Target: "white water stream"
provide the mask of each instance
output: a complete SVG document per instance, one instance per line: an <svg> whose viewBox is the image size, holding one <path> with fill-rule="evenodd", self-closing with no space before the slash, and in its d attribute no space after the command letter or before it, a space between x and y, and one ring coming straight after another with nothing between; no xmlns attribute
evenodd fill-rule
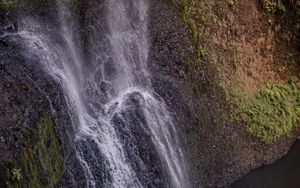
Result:
<svg viewBox="0 0 300 188"><path fill-rule="evenodd" d="M164 169L161 173L166 175L168 180L167 187L185 188L189 185L183 161L183 156L172 119L162 99L152 90L150 76L147 67L149 45L147 23L148 16L147 11L148 5L146 0L106 0L105 4L107 12L106 19L109 28L105 36L108 42L106 48L110 50L106 52L97 51L97 47L101 41L93 41L95 61L87 62L81 56L79 43L75 41L77 32L73 27L76 23L68 6L71 0L58 2L61 40L54 40L45 30L41 24L30 18L23 20L23 29L18 33L25 42L28 53L38 58L41 65L63 88L76 131L76 153L85 172L86 180L86 187L146 187L151 179L144 178L140 175L143 169L149 168L144 162L146 157L141 156L141 147L136 145L143 141L130 134L136 130L130 128L133 124L151 138L151 144L153 144ZM128 138L132 138L134 141L124 139L120 130L125 130L129 132ZM112 74L105 69L105 64L110 63L108 67L113 67ZM87 68L86 63L92 64L93 68ZM135 12L133 17L129 16L131 11ZM105 55L106 60L101 61ZM134 156L135 161L131 161Z"/></svg>

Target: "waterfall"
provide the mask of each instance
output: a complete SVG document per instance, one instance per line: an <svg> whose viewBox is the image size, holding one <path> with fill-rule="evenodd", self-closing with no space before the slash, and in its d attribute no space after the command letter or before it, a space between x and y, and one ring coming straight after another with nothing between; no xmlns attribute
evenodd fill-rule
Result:
<svg viewBox="0 0 300 188"><path fill-rule="evenodd" d="M106 24L108 29L101 39L94 37L89 46L90 58L85 58L79 40L78 33L75 28L77 24L70 6L71 0L65 1L57 1L59 29L57 34L33 18L28 17L22 18L22 26L18 35L22 40L29 58L38 59L40 66L58 82L64 90L76 135L75 141L76 147L76 154L85 173L87 187L176 187L180 188L189 186L180 144L172 118L163 100L151 87L151 75L148 70L147 65L149 45L147 24L148 14L148 2L144 0L105 0L106 22L96 24ZM97 25L89 25L90 28L97 30Z"/></svg>

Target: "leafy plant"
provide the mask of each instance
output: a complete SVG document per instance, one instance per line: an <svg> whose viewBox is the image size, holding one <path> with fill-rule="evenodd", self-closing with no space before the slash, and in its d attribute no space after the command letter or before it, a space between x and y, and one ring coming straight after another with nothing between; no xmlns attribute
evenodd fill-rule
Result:
<svg viewBox="0 0 300 188"><path fill-rule="evenodd" d="M267 2L264 7L267 12L272 13L274 14L276 11L276 2Z"/></svg>
<svg viewBox="0 0 300 188"><path fill-rule="evenodd" d="M21 171L21 169L13 168L11 171L11 180L14 182L20 182L23 177Z"/></svg>
<svg viewBox="0 0 300 188"><path fill-rule="evenodd" d="M208 54L207 48L205 46L199 45L197 49L197 51L198 57L202 59L203 58Z"/></svg>
<svg viewBox="0 0 300 188"><path fill-rule="evenodd" d="M276 1L278 2L271 1L267 1L265 5L264 4L264 9L268 12L273 14L277 13L281 13L286 11L286 7L285 6L282 2L281 0Z"/></svg>

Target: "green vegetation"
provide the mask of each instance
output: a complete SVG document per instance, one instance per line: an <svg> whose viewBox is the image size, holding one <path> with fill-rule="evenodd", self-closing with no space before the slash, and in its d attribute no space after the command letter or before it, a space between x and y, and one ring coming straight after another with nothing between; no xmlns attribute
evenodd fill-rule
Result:
<svg viewBox="0 0 300 188"><path fill-rule="evenodd" d="M189 27L193 36L193 37L196 41L199 37L198 29L194 20L192 19L191 14L193 10L192 11L191 7L185 6L184 7L182 14L182 18L183 22L187 23L190 27Z"/></svg>
<svg viewBox="0 0 300 188"><path fill-rule="evenodd" d="M219 88L224 91L226 100L229 104L233 104L232 115L235 121L243 121L246 125L246 130L252 135L262 140L266 143L270 143L279 137L291 133L294 128L300 120L300 105L299 98L300 94L299 83L291 82L284 84L279 84L259 89L264 82L269 82L262 76L257 78L257 70L246 63L247 58L240 56L240 52L252 54L251 49L247 50L245 45L238 40L234 41L234 39L241 39L241 34L239 30L240 24L229 25L231 19L239 18L234 14L240 14L239 12L235 12L235 8L248 3L235 0L212 1L206 0L199 1L189 0L174 0L173 2L177 3L183 7L182 12L182 21L188 25L193 39L196 56L188 60L189 69L189 76L195 83L201 64L205 61L206 65L210 67L216 76L215 85ZM257 3L261 3L266 12L277 14L285 12L288 7L298 7L293 5L293 1L272 0L262 1L258 0ZM289 61L293 61L295 58L289 54ZM259 61L255 62L252 58L249 62L258 63ZM263 68L262 70L269 74L267 69ZM254 81L257 85L253 85Z"/></svg>
<svg viewBox="0 0 300 188"><path fill-rule="evenodd" d="M238 1L236 0L228 0L218 1L204 0L200 1L188 0L174 0L173 3L177 3L183 7L181 14L182 18L182 21L188 25L192 36L197 55L197 59L194 58L195 64L203 62L204 57L209 62L215 56L223 56L223 54L217 54L224 50L222 46L215 44L206 36L209 29L213 29L209 31L215 33L224 31L222 40L226 40L228 33L225 33L226 29L220 27L220 25L226 16L226 13L230 10L232 10L232 7L236 5Z"/></svg>
<svg viewBox="0 0 300 188"><path fill-rule="evenodd" d="M205 46L199 45L197 49L197 54L200 59L204 58L208 53L207 48Z"/></svg>
<svg viewBox="0 0 300 188"><path fill-rule="evenodd" d="M23 166L24 170L24 178L26 178L28 187L53 187L57 184L60 179L62 175L64 166L64 162L55 133L54 126L53 122L50 117L46 117L39 127L37 142L32 142L33 138L29 138L23 141L27 147L22 156L21 162Z"/></svg>
<svg viewBox="0 0 300 188"><path fill-rule="evenodd" d="M230 6L234 6L237 2L237 0L227 0L227 1Z"/></svg>
<svg viewBox="0 0 300 188"><path fill-rule="evenodd" d="M237 107L233 112L233 118L236 120L242 121L246 124L248 132L252 134L252 135L261 139L266 143L270 143L281 136L288 134L300 123L300 84L295 79L290 81L286 84L276 84L270 87L262 88L253 96L246 93L239 93L236 99L236 103Z"/></svg>
<svg viewBox="0 0 300 188"><path fill-rule="evenodd" d="M23 177L21 171L21 169L13 168L11 171L11 180L14 182L20 182Z"/></svg>
<svg viewBox="0 0 300 188"><path fill-rule="evenodd" d="M264 9L268 12L273 14L277 13L281 13L286 11L286 7L285 6L282 2L283 1L279 0L277 1L267 1L264 6Z"/></svg>
<svg viewBox="0 0 300 188"><path fill-rule="evenodd" d="M10 6L7 5L9 4L5 2L1 0L0 0L0 9L6 9Z"/></svg>
<svg viewBox="0 0 300 188"><path fill-rule="evenodd" d="M16 4L12 2L8 2L4 0L0 0L0 12L2 10L6 10L10 9L15 8Z"/></svg>

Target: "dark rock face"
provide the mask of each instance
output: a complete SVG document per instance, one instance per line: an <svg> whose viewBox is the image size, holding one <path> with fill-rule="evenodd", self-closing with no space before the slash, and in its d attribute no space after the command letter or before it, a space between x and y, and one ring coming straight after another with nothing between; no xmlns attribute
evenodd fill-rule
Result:
<svg viewBox="0 0 300 188"><path fill-rule="evenodd" d="M151 45L149 57L149 63L153 78L152 83L155 90L166 102L170 109L174 114L175 123L181 137L184 142L182 147L185 151L185 157L189 168L190 180L194 187L199 187L201 183L201 168L197 162L193 163L188 162L196 159L189 156L196 152L191 148L191 144L186 137L189 133L194 131L198 125L197 116L189 104L189 102L192 102L190 96L188 96L191 84L187 79L188 65L187 67L188 58L193 56L193 48L189 38L187 27L180 22L179 14L171 2L165 1L159 1L153 0L151 2L149 14L149 26L151 42Z"/></svg>
<svg viewBox="0 0 300 188"><path fill-rule="evenodd" d="M163 187L169 187L167 178L163 175L167 173L162 166L163 162L160 158L158 153L152 140L151 133L147 124L148 124L143 110L145 107L143 106L145 102L143 96L138 93L131 93L124 102L125 109L123 109L119 112L114 114L112 119L112 123L115 127L120 137L126 151L126 158L130 160L131 165L136 173L140 182L142 182L144 187L154 188L157 187L165 188Z"/></svg>
<svg viewBox="0 0 300 188"><path fill-rule="evenodd" d="M3 133L4 144L1 144L0 163L8 172L0 174L3 186L9 179L8 175L11 168L18 167L23 169L31 169L22 166L30 166L21 158L25 151L27 158L33 160L38 164L36 173L45 175L36 178L34 183L25 183L31 185L49 186L57 183L59 176L64 173L57 187L84 187L86 183L85 176L76 157L72 141L74 137L71 120L61 88L37 66L38 62L32 62L23 56L21 48L6 38L1 38L1 60L0 67L1 81L0 86L1 90L0 107L0 118L1 126L0 137ZM149 19L149 25L151 44L149 65L153 74L153 85L157 93L165 99L170 109L176 111L175 119L186 149L187 161L191 161L191 179L196 187L200 186L202 176L201 171L201 152L196 150L201 141L197 137L199 129L199 120L204 123L209 124L212 120L210 115L202 114L197 114L190 103L196 100L195 95L190 95L193 91L192 83L187 78L187 62L189 57L193 55L193 50L186 27L180 20L174 7L169 3L154 0L150 2ZM159 159L147 130L142 126L145 122L141 108L143 101L138 95L133 94L127 99L132 109L115 115L112 121L117 128L124 144L131 144L137 148L129 147L127 153L133 164L141 182L148 182L147 187L167 187L166 178L162 176L161 158ZM79 16L78 41L83 42L85 58L89 59L93 51L92 40L103 41L105 48L107 41L102 40L101 32L107 30L105 24L99 28L87 27L99 19L104 21L105 9L101 2L89 1L87 2L77 2L71 5ZM54 130L57 137L57 141L51 136L47 143L60 155L57 159L64 158L64 163L58 162L54 169L60 171L55 174L44 169L44 160L36 161L36 157L27 157L29 153L42 153L42 151L35 151L34 145L39 144L40 128L46 118L52 119L54 124L45 130ZM38 18L50 23L54 23L55 15L54 2L48 1L41 1L37 2L28 0L20 4L25 7L29 4L30 9L21 9L21 14L30 14L34 11ZM95 166L95 169L103 169L103 171L95 173L97 177L101 177L105 180L110 180L103 166ZM90 151L97 148L92 142L87 140L83 145ZM110 59L108 59L105 68L107 69L106 73L114 73L113 67L110 67ZM23 173L25 181L30 181L31 173L26 170ZM103 94L109 89L109 85L103 84ZM139 159L145 164L146 168L139 168ZM198 103L205 99L202 104L207 104L209 100L204 97ZM213 108L203 105L203 111ZM7 21L5 25L10 25L14 21ZM108 182L96 182L100 186ZM208 82L203 74L203 83ZM52 179L45 180L44 177L52 177ZM86 64L87 68L94 66ZM31 150L26 150L27 146Z"/></svg>
<svg viewBox="0 0 300 188"><path fill-rule="evenodd" d="M1 36L0 41L0 126L0 162L1 166L0 183L0 187L13 186L19 186L19 182L12 181L11 169L21 169L22 178L22 187L52 187L58 183L63 173L68 174L68 169L65 168L65 161L79 166L74 154L74 150L72 145L73 135L72 124L63 93L59 85L56 83L37 66L37 62L28 61L22 54L22 48L14 43L9 37ZM16 17L8 17L1 23L0 32L8 32L3 26L16 24ZM79 171L78 176L82 175ZM9 32L14 32L14 29Z"/></svg>
<svg viewBox="0 0 300 188"><path fill-rule="evenodd" d="M265 164L269 164L286 154L289 148L295 140L295 134L285 138L282 138L272 145L267 145L252 137L246 131L243 125L232 122L225 117L222 110L227 109L222 91L216 87L214 80L214 76L211 71L208 63L202 62L196 67L190 66L188 62L194 60L196 50L194 48L187 27L181 22L180 13L180 7L176 7L171 1L164 1L152 0L149 15L149 26L151 42L151 47L149 57L149 65L153 76L152 81L154 87L157 93L164 98L176 121L176 126L180 133L185 151L185 156L188 166L190 179L193 187L223 187L237 180L247 173L252 169L256 168Z"/></svg>
<svg viewBox="0 0 300 188"><path fill-rule="evenodd" d="M54 23L57 19L58 12L57 9L57 4L55 0L13 0L17 8L17 10L16 11L18 16L29 16L34 17L34 18L43 22L47 22Z"/></svg>
<svg viewBox="0 0 300 188"><path fill-rule="evenodd" d="M85 176L76 157L75 149L73 145L74 136L71 118L68 109L62 90L59 85L39 68L38 63L22 54L22 48L16 44L8 37L1 37L0 42L0 81L0 143L0 163L3 170L0 174L0 186L4 187L10 184L10 172L12 168L20 168L24 177L23 184L30 187L86 187L86 182ZM177 114L178 125L182 124L184 130L194 124L195 118L191 113L188 106L178 93L184 85L187 58L192 52L185 26L180 24L169 4L152 1L150 15L150 33L153 45L150 54L151 69L155 73L153 77L153 85L159 94L166 99L171 108L178 109ZM112 120L122 138L122 143L137 147L128 147L127 156L132 162L141 182L145 182L145 187L168 187L167 178L163 176L162 162L155 150L148 129L142 126L146 123L141 107L144 101L139 95L133 94L127 99L131 109L115 115ZM79 25L77 38L84 47L83 53L88 60L93 52L92 40L103 41L105 47L107 42L100 32L107 30L105 24L99 28L87 27L100 20L104 21L105 9L101 2L92 1L84 2L75 2L71 5L76 11ZM50 24L55 24L56 12L54 1L35 1L27 0L19 2L18 14L34 16L38 19ZM0 27L0 33L17 31L16 16L12 14L4 14ZM110 180L105 171L104 165L95 167L95 169L103 169L103 171L93 173L98 177L103 177L102 180ZM89 151L93 150L98 153L92 141L81 142ZM105 73L113 74L113 70L108 59ZM102 83L103 93L110 88L108 84ZM146 168L140 168L139 160L144 164ZM108 182L96 182L100 186ZM168 19L166 23L161 16ZM87 68L94 66L86 64Z"/></svg>
<svg viewBox="0 0 300 188"><path fill-rule="evenodd" d="M6 2L8 1L1 0L0 3L0 35L2 35L6 32L13 32L17 30L16 17L16 10L15 5L12 1Z"/></svg>
<svg viewBox="0 0 300 188"><path fill-rule="evenodd" d="M80 151L86 154L83 157L83 158L90 168L89 170L92 172L95 180L95 185L98 187L112 187L111 182L112 182L112 178L106 165L107 162L104 156L99 149L99 148L96 142L91 138L85 137L85 138L79 141L77 141L76 147L78 147L78 150L82 150ZM87 187L86 184L86 177L82 177L82 179L75 176L74 183L67 186L65 185L58 186L63 188L66 187ZM68 165L71 170L76 171L77 166L73 165ZM96 156L98 160L99 158L100 164L98 161L98 163L93 160L92 159ZM66 180L62 178L62 180L63 185Z"/></svg>
<svg viewBox="0 0 300 188"><path fill-rule="evenodd" d="M22 184L26 187L86 187L86 177L78 161L73 143L75 139L70 114L62 88L38 66L37 58L28 56L23 48L18 42L18 36L1 36L0 41L0 76L0 85L1 91L0 96L0 142L4 142L0 147L0 164L3 171L0 175L0 184L2 188L12 184L18 186L18 182L11 182L10 171L14 168L21 168L23 177ZM150 132L141 126L146 123L141 108L143 102L138 95L133 94L126 100L133 109L114 116L113 123L117 128L124 144L132 144L135 148L128 148L127 154L141 181L145 187L167 187L168 183L162 172L164 171L161 160L151 139ZM92 56L93 51L105 51L105 49L94 49L93 40L102 41L103 45L98 48L105 48L108 41L100 34L107 29L105 24L92 27L94 22L104 21L105 8L101 2L92 1L84 2L75 2L70 5L78 17L78 32L76 36L77 41L84 47L82 53L89 63L95 60L88 61ZM18 16L31 16L44 23L51 29L57 26L55 22L56 16L55 1L35 1L27 0L18 3ZM91 164L93 173L97 178L97 186L108 185L110 178L104 163L107 162L103 159L103 164ZM5 15L0 34L17 31L17 17ZM88 139L80 143L82 148L86 148L86 152L94 151L98 158L103 158L94 141ZM106 74L114 74L114 67L110 67L111 59L107 59ZM110 86L106 83L102 82L100 86L105 94ZM7 31L7 25L15 25L14 29ZM144 164L146 168L140 168L139 160ZM94 66L86 64L86 70Z"/></svg>
<svg viewBox="0 0 300 188"><path fill-rule="evenodd" d="M183 146L191 180L193 187L219 187L235 180L243 175L249 170L274 159L273 155L282 155L287 151L286 146L292 143L294 139L288 139L278 143L275 152L271 148L253 140L244 131L240 130L241 125L232 124L222 117L220 110L223 106L222 93L207 89L213 85L211 76L204 65L198 70L196 75L190 76L188 60L194 57L195 53L187 27L182 23L178 13L179 7L175 7L169 1L149 0L150 5L149 14L149 33L151 45L148 64L152 74L152 83L155 90L166 102L173 115L177 129L183 142ZM62 88L49 76L37 66L38 62L26 58L22 52L22 48L1 34L17 31L16 13L10 9L5 8L0 14L0 170L0 187L5 187L12 184L18 186L18 182L11 182L10 171L14 168L20 168L24 177L24 185L34 187L86 187L85 175L76 156L74 145L74 132L71 119ZM122 139L123 144L131 146L126 152L141 181L147 187L168 187L167 178L162 175L163 169L161 160L155 150L147 129L143 127L145 120L142 110L143 100L138 94L134 93L126 99L131 109L114 115L112 121ZM107 29L106 24L89 27L100 20L105 24L105 8L102 1L81 1L77 0L70 4L77 16L78 32L76 38L83 48L81 55L88 62L95 62L91 59L93 51L105 51L108 41L103 35ZM56 15L55 0L19 0L20 6L18 14L28 15L34 12L36 17L48 23L55 24ZM109 184L110 177L104 164L98 164L92 170L97 178L99 186ZM101 56L105 64L104 68L108 78L116 74L109 57ZM87 139L80 146L88 151L94 150L98 158L103 158L92 140ZM107 94L110 89L110 84L101 81L100 85L103 104L107 99ZM101 41L102 46L93 46L93 40ZM86 64L86 70L92 69L94 65ZM145 168L140 168L139 159L145 164ZM253 151L253 156L247 155ZM99 81L101 76L99 71Z"/></svg>

